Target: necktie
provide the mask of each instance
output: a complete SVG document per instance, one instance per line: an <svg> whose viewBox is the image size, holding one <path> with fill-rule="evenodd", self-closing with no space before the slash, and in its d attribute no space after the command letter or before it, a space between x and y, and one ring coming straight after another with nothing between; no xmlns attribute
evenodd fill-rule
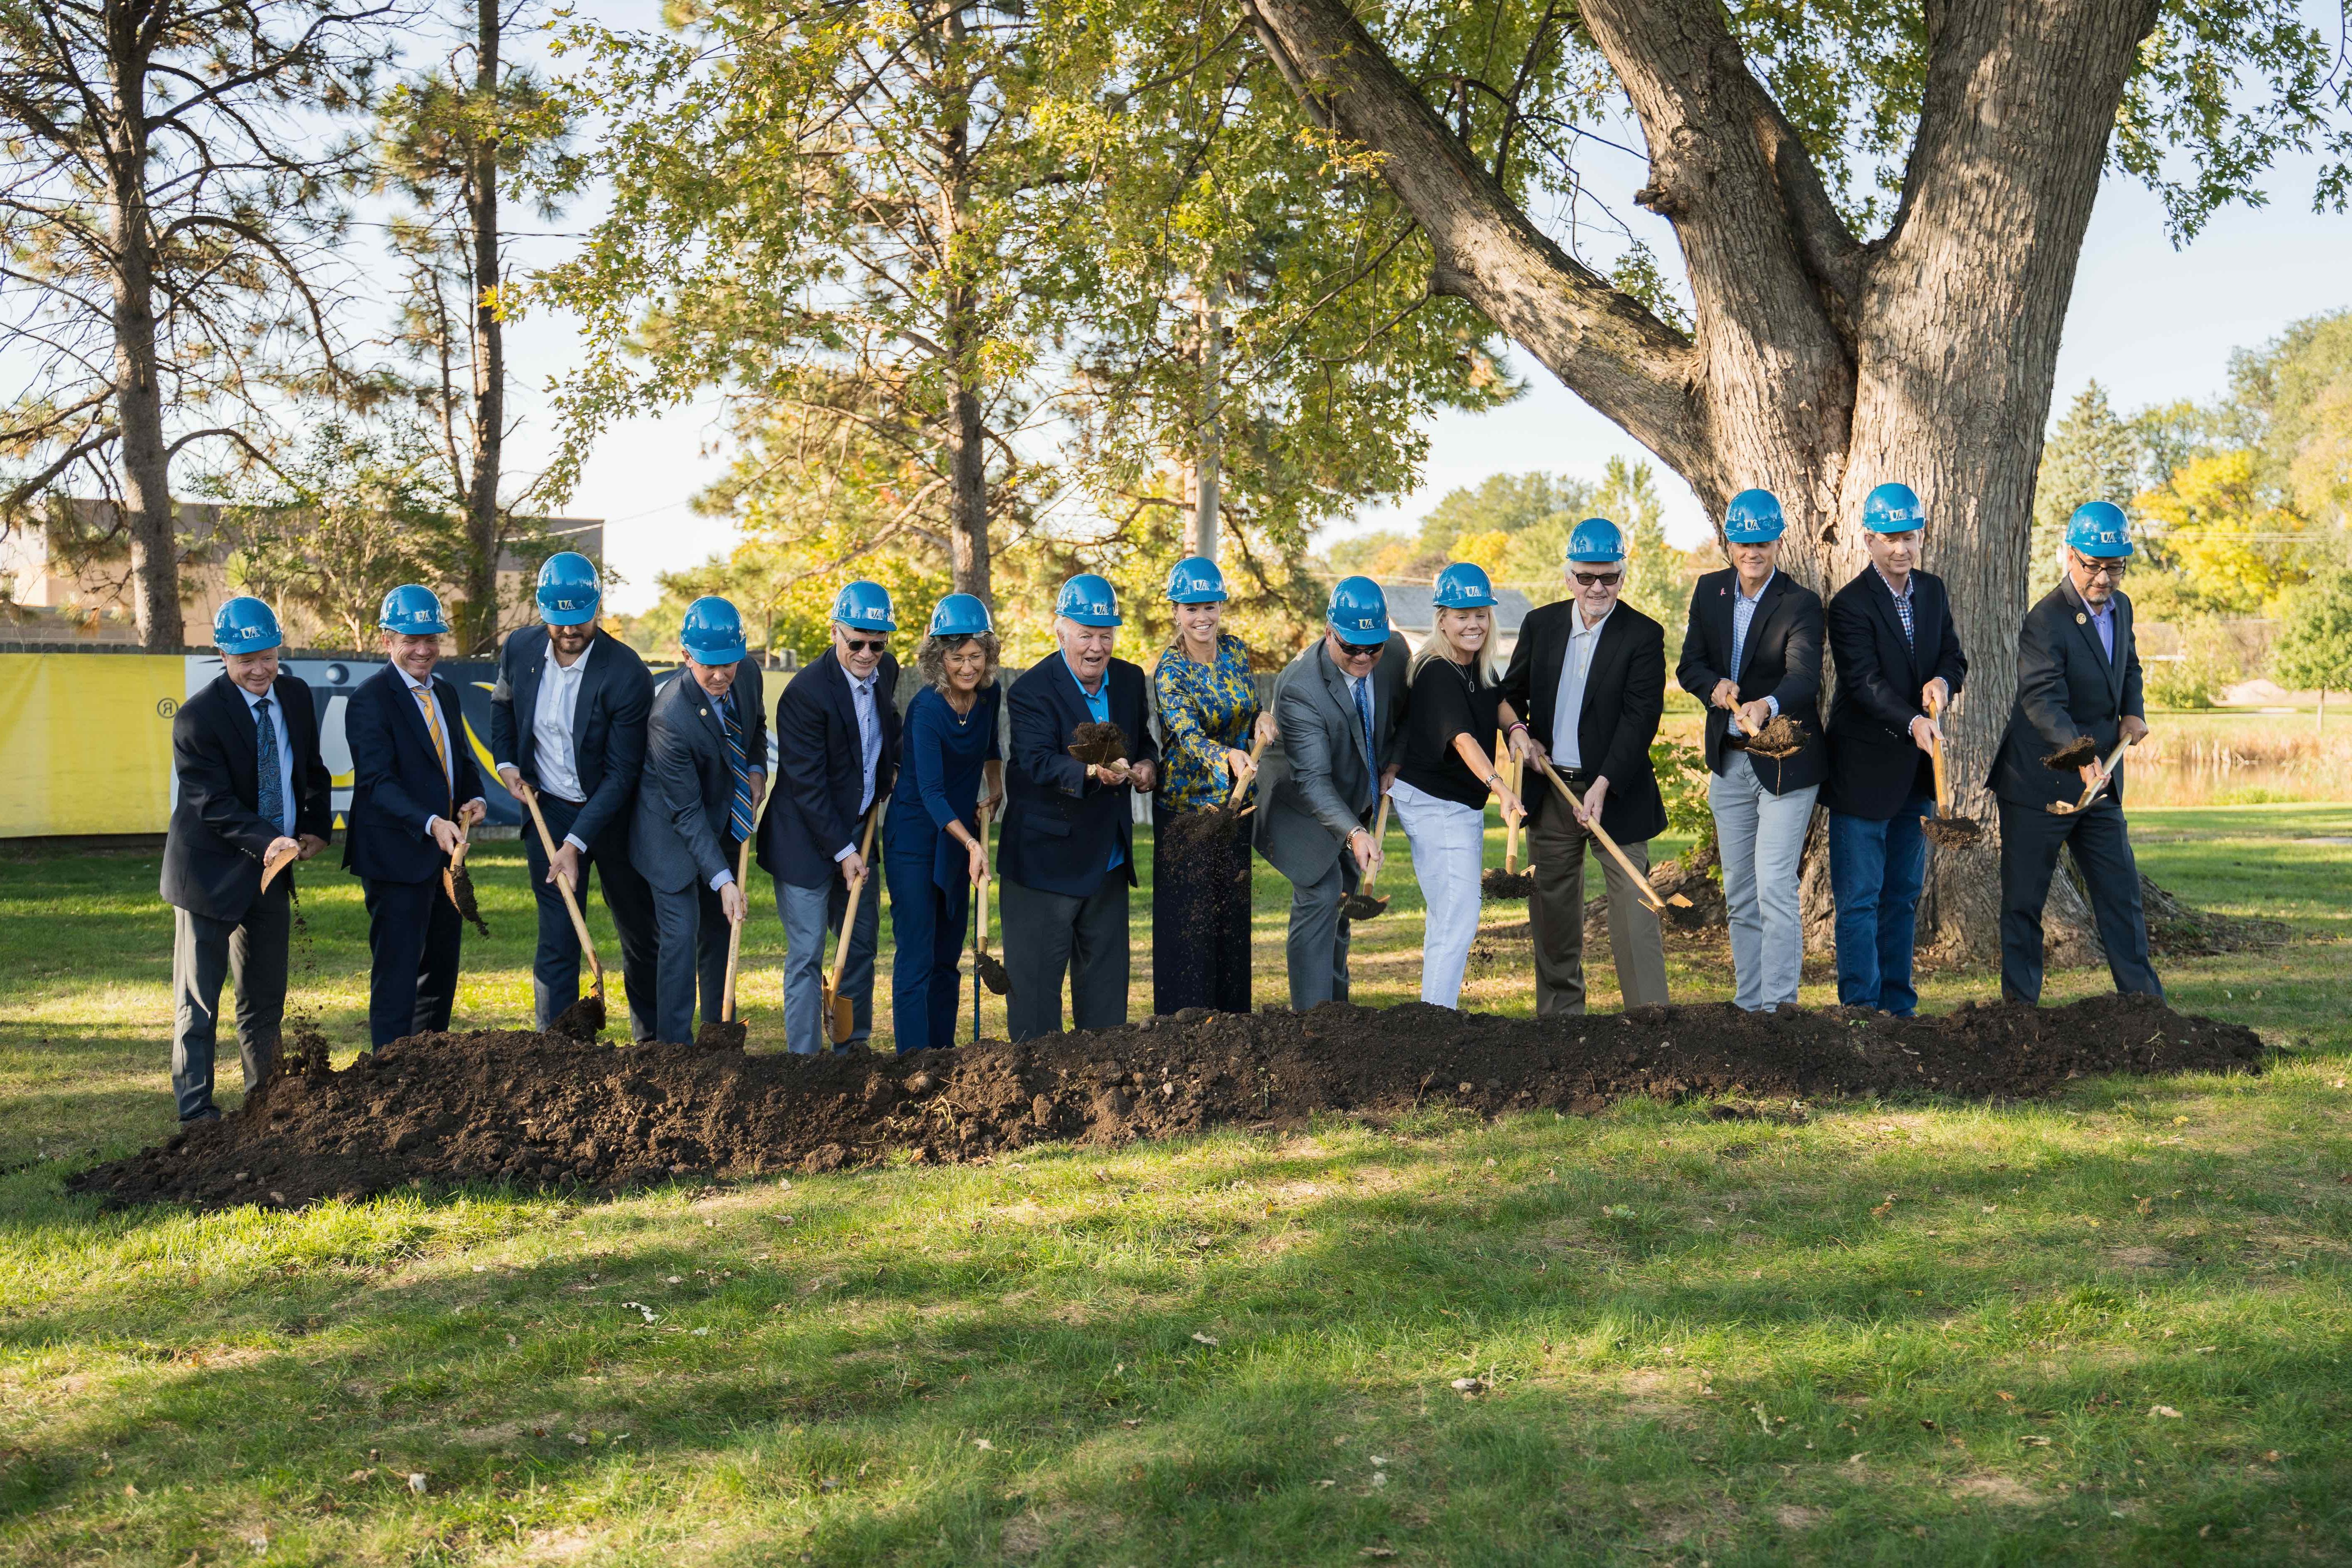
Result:
<svg viewBox="0 0 2352 1568"><path fill-rule="evenodd" d="M262 698L256 705L258 814L278 833L285 833L284 798L275 724L272 721L270 700Z"/></svg>
<svg viewBox="0 0 2352 1568"><path fill-rule="evenodd" d="M752 805L748 761L742 731L735 717L731 701L718 704L726 739L733 785L730 820L733 837L740 843L751 838L753 826Z"/></svg>
<svg viewBox="0 0 2352 1568"><path fill-rule="evenodd" d="M431 688L411 688L420 704L428 731L434 742L450 796L450 804L454 805L454 777L447 739L444 731Z"/></svg>
<svg viewBox="0 0 2352 1568"><path fill-rule="evenodd" d="M1374 761L1373 725L1368 678L1353 682L1356 704L1361 725L1364 761L1368 776L1376 778L1378 771Z"/></svg>

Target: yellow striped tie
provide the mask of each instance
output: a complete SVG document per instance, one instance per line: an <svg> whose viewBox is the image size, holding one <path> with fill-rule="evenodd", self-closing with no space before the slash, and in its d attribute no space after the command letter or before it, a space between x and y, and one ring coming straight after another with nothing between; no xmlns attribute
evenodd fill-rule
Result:
<svg viewBox="0 0 2352 1568"><path fill-rule="evenodd" d="M427 726L436 746L450 794L450 803L454 806L454 774L447 741L437 710L432 691L429 688L411 688L412 692L422 707Z"/></svg>

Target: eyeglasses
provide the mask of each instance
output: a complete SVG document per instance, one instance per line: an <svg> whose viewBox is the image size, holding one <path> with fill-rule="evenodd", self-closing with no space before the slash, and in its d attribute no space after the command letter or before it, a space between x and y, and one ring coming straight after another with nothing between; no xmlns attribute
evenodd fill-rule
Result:
<svg viewBox="0 0 2352 1568"><path fill-rule="evenodd" d="M2089 577L2095 580L2103 577L2112 581L2120 580L2126 574L2128 563L2119 561L2099 562L2090 558L2077 555L2078 559Z"/></svg>
<svg viewBox="0 0 2352 1568"><path fill-rule="evenodd" d="M845 637L842 640L844 647L849 652L881 651L887 649L887 639L878 637L867 639L863 639Z"/></svg>
<svg viewBox="0 0 2352 1568"><path fill-rule="evenodd" d="M1582 587L1615 586L1622 582L1622 573L1603 574L1577 572L1570 574L1574 582Z"/></svg>
<svg viewBox="0 0 2352 1568"><path fill-rule="evenodd" d="M1376 658L1382 650L1382 645L1360 646L1342 643L1340 658L1351 661Z"/></svg>

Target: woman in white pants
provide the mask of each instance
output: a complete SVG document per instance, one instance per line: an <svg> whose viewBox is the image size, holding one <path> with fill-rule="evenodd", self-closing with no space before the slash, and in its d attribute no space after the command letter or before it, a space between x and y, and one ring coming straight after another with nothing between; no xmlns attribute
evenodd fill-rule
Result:
<svg viewBox="0 0 2352 1568"><path fill-rule="evenodd" d="M1427 907L1420 999L1449 1008L1458 1005L1467 955L1477 929L1482 894L1486 801L1492 791L1508 817L1522 806L1499 773L1485 742L1496 733L1499 690L1492 648L1494 593L1486 574L1473 563L1454 563L1436 578L1434 630L1409 665L1405 750L1390 795L1411 845L1415 873Z"/></svg>

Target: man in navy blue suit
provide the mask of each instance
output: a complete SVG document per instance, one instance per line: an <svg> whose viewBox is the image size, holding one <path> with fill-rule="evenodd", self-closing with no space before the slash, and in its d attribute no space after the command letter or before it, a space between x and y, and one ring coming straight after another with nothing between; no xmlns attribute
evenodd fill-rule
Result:
<svg viewBox="0 0 2352 1568"><path fill-rule="evenodd" d="M870 581L845 584L834 605L830 650L796 674L781 694L775 715L779 773L776 797L761 827L759 863L772 874L787 943L783 989L787 1045L796 1054L819 1054L829 1048L830 1025L821 1004L825 935L844 923L850 888L879 866L879 839L870 860L866 853L865 819L886 797L894 778L901 720L894 698L899 666L885 649L896 619L887 592ZM881 883L875 879L861 895L843 967L839 993L852 1001L853 1029L842 1050L861 1049L869 1038Z"/></svg>
<svg viewBox="0 0 2352 1568"><path fill-rule="evenodd" d="M284 857L310 859L325 847L331 826L331 775L320 757L313 697L305 681L278 670L279 626L270 608L257 598L236 597L224 604L215 618L214 637L225 671L179 707L172 726L176 794L162 868L161 893L174 915L173 1081L181 1121L218 1119L212 1097L219 998L224 981L235 980L238 1042L248 1094L267 1079L278 1057L287 984L293 872L289 865L263 889L263 868Z"/></svg>
<svg viewBox="0 0 2352 1568"><path fill-rule="evenodd" d="M557 847L551 860L529 820L521 836L538 903L538 942L533 971L535 1023L542 1031L578 997L581 950L558 884L585 900L585 872L593 864L617 931L633 1036L639 1043L654 1038L658 943L651 889L629 859L629 835L646 743L653 682L636 651L598 628L601 585L595 564L575 552L552 555L541 569L535 595L544 625L514 631L501 650L491 705L491 752L499 779L518 800L532 793Z"/></svg>
<svg viewBox="0 0 2352 1568"><path fill-rule="evenodd" d="M369 1016L371 1045L377 1047L413 1034L447 1030L460 962L462 921L441 878L467 829L487 813L456 687L434 673L447 625L438 597L424 586L408 584L394 589L383 600L379 620L390 665L357 688L346 708L345 731L355 775L346 826L345 868L362 878L369 919L372 967Z"/></svg>
<svg viewBox="0 0 2352 1568"><path fill-rule="evenodd" d="M767 736L759 665L749 657L739 612L725 599L707 595L689 605L681 623L680 644L686 668L662 684L653 698L630 844L632 862L652 889L658 940L654 1037L680 1045L692 1042L698 990L706 1023L721 1018L730 927L747 918L747 891L738 876L741 845L751 838L767 781Z"/></svg>
<svg viewBox="0 0 2352 1568"><path fill-rule="evenodd" d="M1938 716L1960 689L1968 668L1941 579L1916 568L1925 513L1915 492L1899 483L1873 489L1864 508L1864 541L1871 563L1831 599L1825 621L1838 681L1829 721L1830 770L1825 788L1840 1002L1910 1017L1918 1002L1912 982L1917 907L1927 858L1921 819L1935 808L1932 747L1940 738Z"/></svg>
<svg viewBox="0 0 2352 1568"><path fill-rule="evenodd" d="M1008 1030L1015 1041L1061 1030L1064 974L1069 977L1074 1027L1098 1030L1125 1023L1129 985L1129 890L1137 882L1132 854L1133 797L1156 783L1156 750L1149 731L1145 677L1139 667L1111 656L1120 617L1112 586L1098 574L1082 574L1066 583L1057 598L1055 629L1060 651L1028 669L1006 697L1012 743L1001 842L1003 947L1009 976ZM1070 752L1079 724L1114 722L1127 739L1127 760L1110 764L1083 763Z"/></svg>

